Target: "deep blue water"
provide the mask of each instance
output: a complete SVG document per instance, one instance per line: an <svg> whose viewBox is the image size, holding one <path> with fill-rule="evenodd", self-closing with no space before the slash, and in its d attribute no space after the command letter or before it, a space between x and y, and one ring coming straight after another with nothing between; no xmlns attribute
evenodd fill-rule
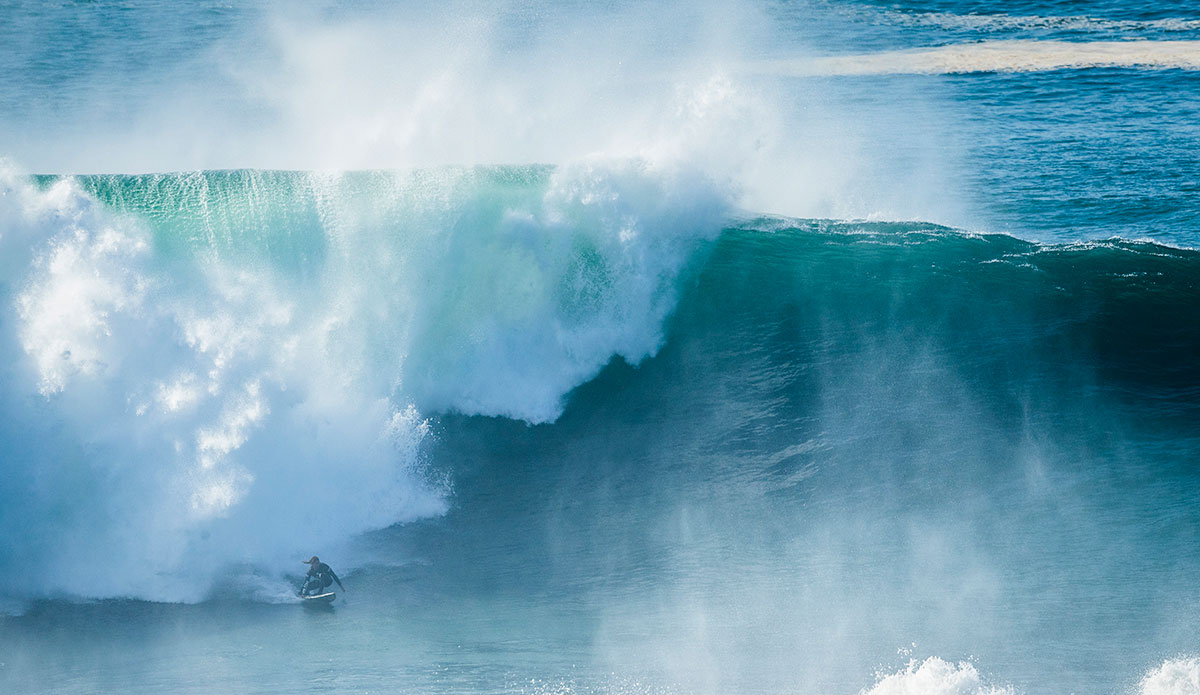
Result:
<svg viewBox="0 0 1200 695"><path fill-rule="evenodd" d="M412 5L354 2L291 5L135 2L0 3L0 270L0 685L17 692L839 693L1199 693L1200 363L1200 13L1190 3L1032 2L569 3ZM292 594L312 553L336 568L348 589L328 610L300 606Z"/></svg>

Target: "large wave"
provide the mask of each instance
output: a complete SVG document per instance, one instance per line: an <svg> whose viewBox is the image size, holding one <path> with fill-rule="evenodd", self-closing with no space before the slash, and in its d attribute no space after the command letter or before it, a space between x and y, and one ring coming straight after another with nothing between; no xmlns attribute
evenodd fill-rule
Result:
<svg viewBox="0 0 1200 695"><path fill-rule="evenodd" d="M675 304L675 281L700 241L715 236L725 213L725 200L702 176L636 161L594 162L559 168L446 169L406 173L314 174L245 171L135 177L45 178L35 183L5 172L0 226L4 279L0 334L5 487L0 515L1 558L10 596L66 595L191 601L203 598L213 577L235 570L276 577L314 549L332 547L360 532L443 511L446 502L439 483L422 472L420 450L430 431L423 413L453 411L545 422L558 416L565 393L592 375L615 354L635 363L659 348L662 321Z"/></svg>
<svg viewBox="0 0 1200 695"><path fill-rule="evenodd" d="M1123 239L1053 246L919 223L740 218L714 183L690 170L623 160L537 166L328 174L260 171L4 179L2 336L3 556L12 598L52 595L201 600L214 577L240 576L222 585L266 601L282 597L298 559L336 547L339 569L371 563L381 548L425 560L419 575L450 597L504 590L551 599L582 590L603 614L593 642L620 673L665 670L668 681L724 683L752 663L783 664L766 679L837 678L864 672L863 656L943 629L983 647L1044 627L1039 616L1011 615L1005 597L1122 578L1134 553L1171 552L1189 521L1185 489L1165 500L1157 477L1181 469L1194 439L1197 328L1178 319L1196 301L1197 252ZM932 658L879 676L872 692L1012 692L970 663ZM1119 504L1106 534L1079 533L1096 522L1064 512L1109 500L1083 482L1125 466L1150 476L1123 479L1121 499L1158 500L1150 544L1140 504ZM837 640L798 653L823 623L872 636L856 650ZM454 475L453 516L348 543L366 531L445 512L451 504L444 473ZM1138 630L1105 622L1112 610L1072 608L1083 633ZM979 540L1038 533L1047 513L1062 533L1040 543L987 545ZM1174 661L1143 690L1189 673ZM391 569L363 572L361 586L387 575ZM777 626L765 639L759 626L768 614ZM1154 450L1148 469L1131 453Z"/></svg>
<svg viewBox="0 0 1200 695"><path fill-rule="evenodd" d="M1190 296L1186 290L1158 293L1164 282L1189 282L1193 253L1121 240L1051 248L1000 236L976 238L925 224L748 222L709 246L732 214L722 190L696 171L631 160L595 161L557 168L540 166L330 174L250 171L130 176L3 178L2 392L5 495L0 527L11 595L133 596L163 600L198 600L229 567L276 578L312 548L334 546L364 531L444 511L444 484L424 472L422 451L430 436L427 415L451 412L547 423L561 415L566 395L617 356L632 365L657 352L679 297L681 272L701 268L716 290L688 294L686 337L720 329L748 345L761 344L764 325L702 320L728 297L748 297L754 307L774 305L795 270L817 259L837 273L798 300L849 319L863 310L861 300L837 294L852 274L882 262L873 249L894 249L892 262L958 269L968 289L1010 277L1001 296L1016 306L1075 311L1053 291L1040 301L1046 272L1072 296L1104 290L1107 317L1095 330L1118 337L1130 321L1154 320L1141 331L1165 351L1152 370L1138 363L1143 349L1114 338L1097 349L1115 374L1155 375L1146 388L1169 388L1155 397L1179 401L1170 382L1190 383L1187 333L1176 335L1165 317ZM929 303L971 307L981 299L938 294ZM907 275L895 282L920 289L939 276ZM721 250L711 263L698 264L712 247ZM898 330L921 330L915 315ZM1171 303L1148 315L1160 296Z"/></svg>

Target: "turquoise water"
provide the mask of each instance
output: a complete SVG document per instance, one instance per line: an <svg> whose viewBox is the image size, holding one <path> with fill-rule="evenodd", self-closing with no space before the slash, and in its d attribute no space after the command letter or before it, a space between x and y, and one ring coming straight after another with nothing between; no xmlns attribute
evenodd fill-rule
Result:
<svg viewBox="0 0 1200 695"><path fill-rule="evenodd" d="M99 2L0 4L0 333L0 684L17 692L844 693L1200 693L1199 526L1200 306L1200 17L1189 4L869 2L404 6L351 2L292 6ZM333 566L348 588L330 608L303 607L293 595L312 553Z"/></svg>

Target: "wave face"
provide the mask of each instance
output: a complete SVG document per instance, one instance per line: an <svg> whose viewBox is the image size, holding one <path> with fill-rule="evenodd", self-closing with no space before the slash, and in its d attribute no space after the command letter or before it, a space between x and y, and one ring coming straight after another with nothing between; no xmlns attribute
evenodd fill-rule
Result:
<svg viewBox="0 0 1200 695"><path fill-rule="evenodd" d="M455 510L436 526L399 530L394 540L431 564L417 575L454 596L532 596L552 606L598 605L593 645L604 671L656 674L649 682L679 683L684 692L847 692L899 645L916 643L925 657L879 681L874 692L1064 692L1134 686L1136 675L1188 642L1188 619L1173 611L1190 604L1191 530L1198 517L1196 470L1200 330L1186 316L1200 297L1200 254L1149 243L1119 240L1046 246L1001 235L970 235L922 223L865 223L761 219L728 227L687 282L660 353L635 368L617 362L574 392L555 423L531 428L496 419L444 417L437 465L456 472ZM1123 645L1119 656L1094 643L1096 634Z"/></svg>
<svg viewBox="0 0 1200 695"><path fill-rule="evenodd" d="M44 178L35 185L9 173L3 181L3 397L5 459L3 571L22 578L8 587L10 597L52 595L198 600L220 574L245 565L267 573L292 568L305 546L337 544L356 533L442 512L445 502L437 484L421 475L419 451L429 431L422 413L461 412L545 422L561 413L563 394L595 373L615 354L635 364L658 349L663 319L676 302L674 281L698 241L717 233L723 204L702 182L635 163L545 167L331 175L239 171L181 175Z"/></svg>

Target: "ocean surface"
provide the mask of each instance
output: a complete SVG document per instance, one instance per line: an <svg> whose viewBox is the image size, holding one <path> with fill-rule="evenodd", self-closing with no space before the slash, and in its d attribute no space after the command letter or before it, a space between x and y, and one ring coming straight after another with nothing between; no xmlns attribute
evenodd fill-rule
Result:
<svg viewBox="0 0 1200 695"><path fill-rule="evenodd" d="M28 693L480 693L649 695L783 693L810 695L1200 695L1200 8L1193 2L897 0L499 3L0 1L0 689ZM333 566L346 586L332 605L313 609L295 596L311 554Z"/></svg>

